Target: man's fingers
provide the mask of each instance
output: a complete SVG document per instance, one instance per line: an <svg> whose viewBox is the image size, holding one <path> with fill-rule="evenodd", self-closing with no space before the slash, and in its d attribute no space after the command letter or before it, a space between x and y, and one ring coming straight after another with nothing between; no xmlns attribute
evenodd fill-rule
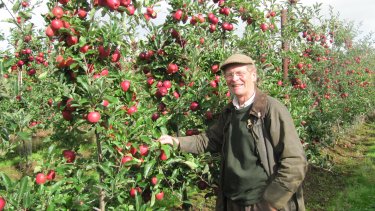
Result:
<svg viewBox="0 0 375 211"><path fill-rule="evenodd" d="M163 144L171 144L171 140L170 136L164 135L163 135L156 141L158 141Z"/></svg>

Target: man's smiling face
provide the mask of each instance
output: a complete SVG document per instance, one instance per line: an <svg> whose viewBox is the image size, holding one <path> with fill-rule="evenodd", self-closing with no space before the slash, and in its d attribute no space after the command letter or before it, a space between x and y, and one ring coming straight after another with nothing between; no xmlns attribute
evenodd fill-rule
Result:
<svg viewBox="0 0 375 211"><path fill-rule="evenodd" d="M226 81L227 84L231 93L235 95L239 100L239 102L248 100L253 95L257 78L255 66L251 65L241 64L232 64L226 68L224 74Z"/></svg>

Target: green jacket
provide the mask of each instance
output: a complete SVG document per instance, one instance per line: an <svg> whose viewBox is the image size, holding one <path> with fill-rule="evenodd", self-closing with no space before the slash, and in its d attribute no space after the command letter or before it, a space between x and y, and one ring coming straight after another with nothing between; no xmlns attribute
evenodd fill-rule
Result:
<svg viewBox="0 0 375 211"><path fill-rule="evenodd" d="M257 154L269 178L269 183L263 195L263 199L270 203L273 207L283 210L305 210L301 184L304 179L307 169L307 162L304 151L290 114L285 106L275 99L263 93L257 88L255 98L252 106L250 110L250 117L248 121L249 134L253 136L256 142ZM199 135L183 137L178 137L181 151L194 153L211 152L218 152L223 153L223 149L224 143L228 141L228 127L230 122L233 105L230 102L223 110L217 122L204 133ZM223 194L219 194L217 204L217 210L223 210L224 200Z"/></svg>

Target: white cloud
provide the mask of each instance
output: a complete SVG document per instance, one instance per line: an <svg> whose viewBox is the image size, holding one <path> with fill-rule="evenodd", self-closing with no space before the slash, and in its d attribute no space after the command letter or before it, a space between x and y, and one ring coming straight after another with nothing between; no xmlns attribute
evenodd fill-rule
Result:
<svg viewBox="0 0 375 211"><path fill-rule="evenodd" d="M338 13L341 20L349 21L353 21L356 26L360 26L359 31L363 32L359 35L359 39L360 38L370 33L375 33L375 5L373 0L328 0L330 1L324 0L302 0L301 2L305 5L310 6L316 3L322 3L323 14L328 15L329 13L329 6L333 7L334 14Z"/></svg>

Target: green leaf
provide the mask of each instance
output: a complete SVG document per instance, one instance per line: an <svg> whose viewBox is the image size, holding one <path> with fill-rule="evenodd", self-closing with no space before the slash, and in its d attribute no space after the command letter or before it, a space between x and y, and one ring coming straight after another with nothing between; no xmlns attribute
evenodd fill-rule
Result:
<svg viewBox="0 0 375 211"><path fill-rule="evenodd" d="M12 181L11 180L6 174L2 173L1 172L2 184L4 185L6 190L9 191L11 187L13 187Z"/></svg>
<svg viewBox="0 0 375 211"><path fill-rule="evenodd" d="M22 11L18 13L19 16L27 20L28 19L30 19L32 15L30 14L32 13Z"/></svg>
<svg viewBox="0 0 375 211"><path fill-rule="evenodd" d="M52 211L56 210L56 205L52 202L51 202L48 204L47 211Z"/></svg>
<svg viewBox="0 0 375 211"><path fill-rule="evenodd" d="M28 208L30 207L32 203L30 202L32 201L30 192L26 192L26 193L23 198L23 208Z"/></svg>
<svg viewBox="0 0 375 211"><path fill-rule="evenodd" d="M109 167L110 166L98 165L99 168L106 174L111 177L112 177L112 173Z"/></svg>
<svg viewBox="0 0 375 211"><path fill-rule="evenodd" d="M168 135L168 130L164 127L160 127L160 128L162 135Z"/></svg>
<svg viewBox="0 0 375 211"><path fill-rule="evenodd" d="M34 172L35 173L43 171L42 170L42 166L35 166L33 173Z"/></svg>
<svg viewBox="0 0 375 211"><path fill-rule="evenodd" d="M21 198L28 190L28 184L29 178L30 177L26 176L22 178L20 182L20 186L18 194L18 200L16 201L20 202Z"/></svg>
<svg viewBox="0 0 375 211"><path fill-rule="evenodd" d="M57 182L51 186L49 190L51 194L55 193L55 192L60 190L62 185L66 182L63 180L61 180Z"/></svg>
<svg viewBox="0 0 375 211"><path fill-rule="evenodd" d="M20 140L31 140L31 134L26 132L18 132L17 135L18 136L22 139Z"/></svg>
<svg viewBox="0 0 375 211"><path fill-rule="evenodd" d="M156 162L156 160L152 160L145 165L143 177L146 178L148 177L150 171L155 164Z"/></svg>
<svg viewBox="0 0 375 211"><path fill-rule="evenodd" d="M164 145L161 145L161 148L167 156L169 159L170 155L170 152L171 146L166 144L162 144Z"/></svg>
<svg viewBox="0 0 375 211"><path fill-rule="evenodd" d="M13 13L17 13L18 9L19 11L20 5L20 1L16 1L13 6L12 9Z"/></svg>
<svg viewBox="0 0 375 211"><path fill-rule="evenodd" d="M55 145L51 145L48 149L48 154L51 154L53 151L55 147Z"/></svg>
<svg viewBox="0 0 375 211"><path fill-rule="evenodd" d="M107 99L110 103L115 104L117 104L119 101L117 97L111 96L105 96L104 99Z"/></svg>
<svg viewBox="0 0 375 211"><path fill-rule="evenodd" d="M140 201L140 196L138 193L135 198L136 202L136 210L140 210L140 203L141 199Z"/></svg>
<svg viewBox="0 0 375 211"><path fill-rule="evenodd" d="M41 80L46 78L48 74L47 70L46 72L41 73L38 77L38 79L42 79Z"/></svg>
<svg viewBox="0 0 375 211"><path fill-rule="evenodd" d="M191 169L195 169L199 166L195 163L190 161L184 161L183 163L190 167Z"/></svg>
<svg viewBox="0 0 375 211"><path fill-rule="evenodd" d="M88 92L89 90L89 86L87 80L88 79L83 77L85 76L81 76L77 77L77 82L81 85L84 90Z"/></svg>
<svg viewBox="0 0 375 211"><path fill-rule="evenodd" d="M155 193L153 190L151 198L150 206L153 206L155 203Z"/></svg>

